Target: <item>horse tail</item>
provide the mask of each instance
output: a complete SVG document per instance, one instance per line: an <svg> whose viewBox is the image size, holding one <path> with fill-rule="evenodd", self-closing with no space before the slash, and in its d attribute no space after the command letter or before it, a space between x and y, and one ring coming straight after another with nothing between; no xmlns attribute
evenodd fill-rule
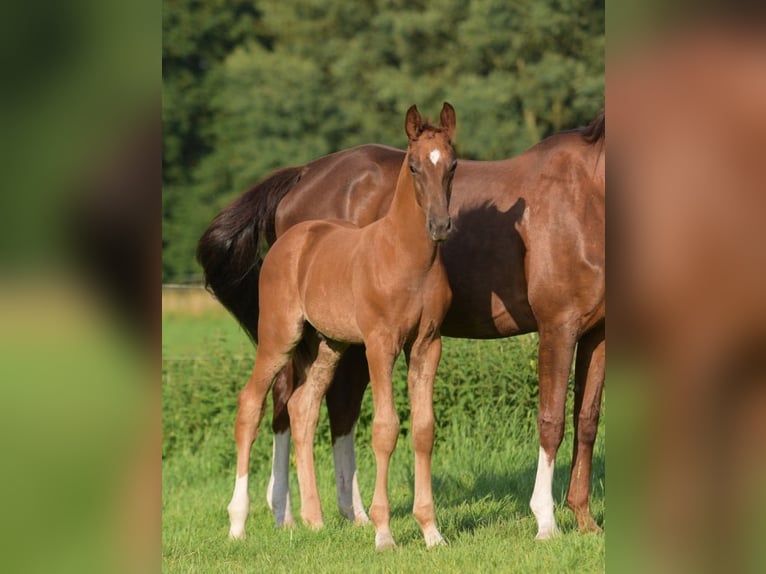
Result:
<svg viewBox="0 0 766 574"><path fill-rule="evenodd" d="M588 126L583 129L582 136L587 143L592 144L596 144L605 138L605 111L603 108L591 122Z"/></svg>
<svg viewBox="0 0 766 574"><path fill-rule="evenodd" d="M241 195L218 214L200 238L197 246L196 257L203 269L206 289L212 293L237 320L252 340L257 342L257 331L259 311L258 284L264 250L276 240L275 216L278 205L287 193L298 183L304 172L303 167L291 167L277 171Z"/></svg>

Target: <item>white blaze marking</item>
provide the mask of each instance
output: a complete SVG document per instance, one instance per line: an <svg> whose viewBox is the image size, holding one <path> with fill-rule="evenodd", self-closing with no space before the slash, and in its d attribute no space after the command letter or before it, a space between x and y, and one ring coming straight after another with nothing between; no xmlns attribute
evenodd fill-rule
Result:
<svg viewBox="0 0 766 574"><path fill-rule="evenodd" d="M274 515L276 525L280 526L286 523L293 523L290 506L289 491L289 471L290 439L291 435L289 429L284 432L275 434L273 441L272 471L267 492L267 500Z"/></svg>
<svg viewBox="0 0 766 574"><path fill-rule="evenodd" d="M552 487L554 466L555 460L549 461L547 455L542 447L540 447L537 471L535 485L530 503L530 507L535 515L538 525L537 539L546 539L558 533L553 511L554 507L552 492Z"/></svg>
<svg viewBox="0 0 766 574"><path fill-rule="evenodd" d="M435 149L429 153L429 158L433 165L437 165L440 159L441 155L439 150Z"/></svg>

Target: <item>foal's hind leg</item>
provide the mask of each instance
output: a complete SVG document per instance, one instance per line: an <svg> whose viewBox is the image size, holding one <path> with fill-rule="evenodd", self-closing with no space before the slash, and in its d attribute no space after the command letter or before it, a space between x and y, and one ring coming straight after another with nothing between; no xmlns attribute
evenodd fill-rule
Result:
<svg viewBox="0 0 766 574"><path fill-rule="evenodd" d="M338 508L343 516L359 525L369 524L369 519L365 511L358 485L354 440L354 432L359 415L363 396L369 381L369 375L364 346L352 346L346 352L339 362L332 384L328 390L326 399L332 438Z"/></svg>
<svg viewBox="0 0 766 574"><path fill-rule="evenodd" d="M258 427L262 418L265 397L273 381L289 359L289 354L267 353L260 347L254 369L249 381L240 394L238 402L239 406L235 424L235 436L237 447L237 477L232 498L227 508L230 518L230 530L229 534L231 538L244 538L245 526L249 510L248 481L250 450L257 435Z"/></svg>
<svg viewBox="0 0 766 574"><path fill-rule="evenodd" d="M249 510L248 481L250 450L257 435L259 425L262 418L266 394L276 378L289 361L291 352L300 339L303 328L303 322L298 310L285 308L285 306L266 305L263 309L269 309L269 314L262 313L259 325L259 342L254 369L250 379L239 395L239 405L235 425L235 436L237 448L237 476L233 496L227 508L230 516L230 538L243 538L245 534L245 525Z"/></svg>
<svg viewBox="0 0 766 574"><path fill-rule="evenodd" d="M571 475L567 501L569 506L575 514L580 531L601 531L590 512L589 501L592 454L599 421L602 392L605 374L605 334L603 325L597 329L583 336L578 344L575 369L574 440Z"/></svg>
<svg viewBox="0 0 766 574"><path fill-rule="evenodd" d="M554 503L552 493L553 475L556 455L563 436L567 384L572 362L575 342L575 336L566 325L557 325L552 328L540 328L538 368L539 378L539 401L538 424L540 447L535 485L530 505L538 524L537 539L546 539L558 533L554 515Z"/></svg>
<svg viewBox="0 0 766 574"><path fill-rule="evenodd" d="M296 390L288 403L290 417L296 454L296 459L301 497L301 516L305 524L317 528L323 526L321 507L316 486L313 455L313 443L321 401L331 383L338 362L347 345L323 339L319 343L316 358L309 367L305 383Z"/></svg>

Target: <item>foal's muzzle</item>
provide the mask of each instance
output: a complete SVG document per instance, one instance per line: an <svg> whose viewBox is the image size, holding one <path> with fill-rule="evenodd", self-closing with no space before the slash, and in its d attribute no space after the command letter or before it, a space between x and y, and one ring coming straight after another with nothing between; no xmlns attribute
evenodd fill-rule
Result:
<svg viewBox="0 0 766 574"><path fill-rule="evenodd" d="M438 242L443 241L448 237L452 229L452 224L451 219L449 216L445 218L428 218L428 232L431 239Z"/></svg>

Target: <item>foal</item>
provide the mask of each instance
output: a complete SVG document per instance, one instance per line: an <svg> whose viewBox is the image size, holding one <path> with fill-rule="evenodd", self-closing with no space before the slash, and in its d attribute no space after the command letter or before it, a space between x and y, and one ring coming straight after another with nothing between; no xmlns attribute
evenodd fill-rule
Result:
<svg viewBox="0 0 766 574"><path fill-rule="evenodd" d="M415 460L415 491L413 511L429 547L443 541L436 524L431 485L431 461L434 421L432 400L434 379L441 352L440 326L451 300L451 293L439 252L439 244L450 232L449 202L456 161L451 143L456 121L453 107L445 102L440 115L440 128L424 123L415 105L408 110L405 125L409 145L399 173L391 207L385 217L361 229L343 222L309 221L294 226L275 243L264 260L260 278L260 308L257 359L250 380L241 393L235 427L237 450L237 480L230 505L231 538L243 538L249 506L247 483L250 450L262 418L265 395L301 340L310 344L313 360L307 368L306 382L295 391L288 404L295 448L302 504L301 515L305 523L318 528L323 523L314 474L313 443L320 402L330 384L339 359L350 344L364 344L369 365L374 406L372 441L377 467L375 490L369 514L376 530L375 544L378 551L395 545L389 526L390 510L387 488L389 460L398 439L399 423L393 402L392 369L397 356L404 349L408 363L408 381Z"/></svg>

